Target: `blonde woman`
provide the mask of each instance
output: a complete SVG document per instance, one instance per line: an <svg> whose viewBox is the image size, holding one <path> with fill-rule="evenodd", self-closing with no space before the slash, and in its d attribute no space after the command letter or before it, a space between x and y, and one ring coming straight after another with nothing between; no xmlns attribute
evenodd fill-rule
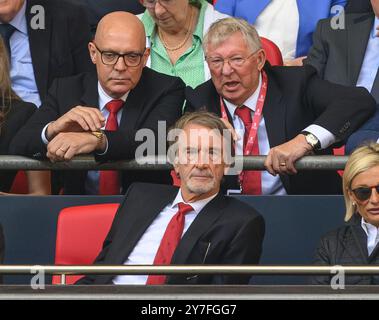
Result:
<svg viewBox="0 0 379 320"><path fill-rule="evenodd" d="M36 108L33 104L24 102L15 94L11 88L11 83L9 75L9 60L7 55L7 51L1 38L0 39L0 155L7 155L11 140L17 132L26 122L34 112ZM31 171L27 173L29 194L38 195L50 194L50 172L45 172ZM16 172L6 171L2 171L0 174L0 194L6 194L10 189Z"/></svg>
<svg viewBox="0 0 379 320"><path fill-rule="evenodd" d="M355 150L351 155L346 165L343 178L343 189L346 208L345 225L323 237L316 253L315 262L316 265L375 265L379 264L379 154L379 144L374 143L360 147ZM375 276L367 275L356 275L352 276L346 276L345 283L347 285L359 284L360 285L379 284L379 275ZM312 279L313 284L330 284L331 276L319 276Z"/></svg>

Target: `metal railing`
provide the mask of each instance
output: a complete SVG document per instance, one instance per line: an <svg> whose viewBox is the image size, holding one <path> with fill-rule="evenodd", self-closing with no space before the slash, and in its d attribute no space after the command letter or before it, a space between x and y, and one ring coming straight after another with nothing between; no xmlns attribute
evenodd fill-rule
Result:
<svg viewBox="0 0 379 320"><path fill-rule="evenodd" d="M4 155L0 157L0 170L115 170L167 170L172 169L172 165L168 162L166 157L157 157L145 158L143 160L129 160L111 161L103 163L98 162L91 156L79 156L70 161L64 162L57 162L53 163L46 160L37 160L25 157ZM331 156L306 156L296 162L295 167L299 170L343 170L348 158L347 156ZM265 170L264 166L265 156L235 156L235 164L238 165L246 170Z"/></svg>
<svg viewBox="0 0 379 320"><path fill-rule="evenodd" d="M34 274L37 272L42 272L49 275L61 275L61 285L66 285L66 275L149 275L153 274L172 275L176 275L183 274L187 275L210 274L230 274L269 275L331 275L337 272L344 272L345 275L379 275L379 266L299 266L261 266L246 265L242 266L218 265L177 265L161 266L147 265L99 266L42 266L20 265L2 265L0 268L0 274L7 275L21 275Z"/></svg>

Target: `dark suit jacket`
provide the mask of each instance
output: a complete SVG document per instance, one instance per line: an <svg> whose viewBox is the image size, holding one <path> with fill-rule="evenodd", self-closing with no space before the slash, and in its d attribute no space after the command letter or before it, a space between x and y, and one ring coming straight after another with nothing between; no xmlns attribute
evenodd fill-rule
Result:
<svg viewBox="0 0 379 320"><path fill-rule="evenodd" d="M262 216L253 208L235 199L224 196L220 193L203 208L184 235L174 253L171 264L225 264L229 265L240 264L258 264L261 253L264 234L264 221ZM117 213L111 229L104 242L103 249L94 263L106 265L122 265L126 260L143 234L162 210L175 199L178 189L171 186L138 183L131 186L125 196L124 200ZM179 276L169 276L165 282L169 284L247 284L250 276L227 276L205 275L193 276L181 275ZM113 276L87 276L79 281L78 284L108 284L112 283Z"/></svg>
<svg viewBox="0 0 379 320"><path fill-rule="evenodd" d="M367 236L361 225L361 217L359 214L355 214L345 225L329 233L322 238L316 252L314 260L314 265L342 265L346 266L351 265L379 265L379 246L378 244L369 257L368 255L367 242ZM346 285L362 285L379 284L379 276L361 275L351 275L346 277L345 282ZM312 277L312 284L329 285L331 281L331 276L324 275L322 276L316 276Z"/></svg>
<svg viewBox="0 0 379 320"><path fill-rule="evenodd" d="M158 121L166 121L168 129L181 115L184 98L184 84L181 79L161 74L148 68L144 68L141 78L138 84L129 94L124 106L119 129L113 132L105 131L108 141L108 150L106 154L101 156L96 156L97 160L101 161L127 159L134 159L136 149L142 142L135 141L136 132L141 128L150 129L155 133L155 137L158 137ZM98 108L98 81L95 73L85 73L73 77L58 79L53 84L45 102L17 135L12 143L12 152L21 155L32 156L38 158L45 157L47 149L41 138L41 133L46 124L56 119L77 105L89 106ZM123 171L123 186L125 191L132 181L141 181L171 183L169 174L155 171ZM87 171L69 171L65 173L64 188L65 194L85 194L84 184Z"/></svg>
<svg viewBox="0 0 379 320"><path fill-rule="evenodd" d="M371 142L376 142L379 138L379 109L377 106L377 110L373 117L372 117L359 129L351 135L347 141L345 148L345 152L350 155L355 149L363 144Z"/></svg>
<svg viewBox="0 0 379 320"><path fill-rule="evenodd" d="M330 19L324 19L319 21L313 36L313 45L304 63L315 67L320 77L331 82L351 86L356 85L364 58L370 34L374 20L374 13L360 13L358 14L349 14L345 15L345 29L335 29L332 28Z"/></svg>
<svg viewBox="0 0 379 320"><path fill-rule="evenodd" d="M30 48L35 78L41 101L43 101L51 84L55 78L71 76L83 72L90 71L95 69L91 61L87 47L91 37L89 24L84 11L80 6L70 3L65 0L27 0L26 15ZM35 15L31 10L34 5L42 6L45 11L45 29L33 29L31 21Z"/></svg>
<svg viewBox="0 0 379 320"><path fill-rule="evenodd" d="M5 122L1 124L0 135L0 155L8 155L9 151L10 143L16 134L33 114L36 108L33 104L17 100L13 100L10 108L6 115ZM0 174L0 191L9 192L11 186L15 175L18 172L14 171L2 171Z"/></svg>
<svg viewBox="0 0 379 320"><path fill-rule="evenodd" d="M265 69L268 76L268 89L263 111L270 147L274 147L292 139L308 126L312 124L318 125L328 130L336 136L340 141L344 140L353 132L374 112L375 102L365 88L349 88L327 82L318 78L315 70L311 67L272 67L267 63ZM282 175L281 180L288 194L336 194L341 193L341 178L335 171L301 171L294 176ZM186 92L187 105L186 110L191 111L204 108L221 116L220 105L220 98L211 80L194 89L187 87ZM232 176L226 176L226 188L237 188L237 178ZM332 147L325 150L319 151L318 154L332 154ZM233 123L229 114L229 121Z"/></svg>

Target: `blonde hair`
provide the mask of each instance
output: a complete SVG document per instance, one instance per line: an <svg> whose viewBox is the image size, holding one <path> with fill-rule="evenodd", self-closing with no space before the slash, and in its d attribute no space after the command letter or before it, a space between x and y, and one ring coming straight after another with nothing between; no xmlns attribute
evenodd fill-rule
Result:
<svg viewBox="0 0 379 320"><path fill-rule="evenodd" d="M10 66L8 54L7 50L3 41L0 36L0 134L2 125L5 120L6 115L9 111L13 99L19 99L17 95L13 91L11 86L10 71Z"/></svg>
<svg viewBox="0 0 379 320"><path fill-rule="evenodd" d="M237 32L241 33L247 44L253 52L254 52L262 48L261 41L257 31L254 27L244 20L236 18L231 17L218 20L211 25L203 40L203 49L206 54L208 45L216 46L219 45L225 41L232 35Z"/></svg>
<svg viewBox="0 0 379 320"><path fill-rule="evenodd" d="M362 146L355 150L350 156L347 162L344 170L343 179L343 189L345 204L346 208L345 221L349 221L355 212L355 207L350 199L349 195L349 191L351 191L351 186L352 182L356 176L374 167L379 165L379 144L375 143L370 143Z"/></svg>

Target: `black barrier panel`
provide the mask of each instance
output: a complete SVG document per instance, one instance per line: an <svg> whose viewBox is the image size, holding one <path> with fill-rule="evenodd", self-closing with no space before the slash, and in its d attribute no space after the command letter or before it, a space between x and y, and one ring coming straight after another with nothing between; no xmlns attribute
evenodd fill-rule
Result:
<svg viewBox="0 0 379 320"><path fill-rule="evenodd" d="M264 216L266 223L266 233L261 264L281 265L310 264L316 246L321 235L343 224L344 209L343 198L339 196L286 196L282 197L272 196L239 196L241 200L252 205ZM54 263L56 225L59 212L62 208L77 205L120 202L123 197L115 196L100 197L96 196L51 196L45 197L9 196L0 198L0 222L3 226L6 239L6 251L5 264L50 265ZM300 284L308 281L303 277L259 276L254 278L254 284ZM30 276L6 276L3 281L8 284L26 284L30 282Z"/></svg>

